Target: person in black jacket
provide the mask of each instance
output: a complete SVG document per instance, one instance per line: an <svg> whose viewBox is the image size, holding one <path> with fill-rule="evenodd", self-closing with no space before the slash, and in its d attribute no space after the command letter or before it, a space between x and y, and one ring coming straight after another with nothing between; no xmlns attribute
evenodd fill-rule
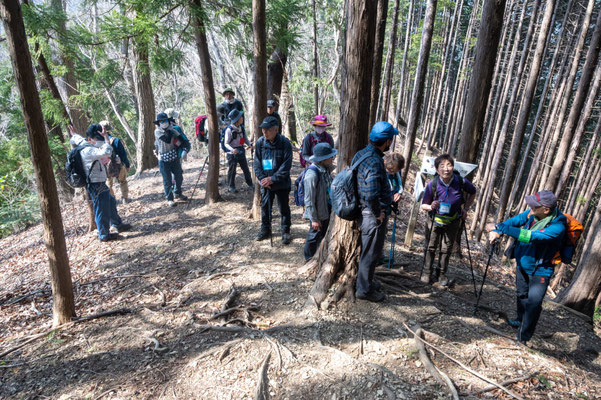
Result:
<svg viewBox="0 0 601 400"><path fill-rule="evenodd" d="M290 172L292 163L292 147L290 141L278 133L279 127L277 119L272 116L267 116L260 125L263 135L257 140L253 165L256 176L261 186L261 230L256 238L257 242L271 237L271 216L273 200L277 196L281 217L282 243L286 245L291 242L290 230L291 224L291 214L289 204L289 195L291 188Z"/></svg>
<svg viewBox="0 0 601 400"><path fill-rule="evenodd" d="M234 90L230 88L226 88L223 92L224 101L217 107L217 112L219 120L220 130L229 124L228 117L231 111L235 109L243 112L244 110L241 100L235 98L235 94Z"/></svg>
<svg viewBox="0 0 601 400"><path fill-rule="evenodd" d="M267 103L267 112L268 116L272 116L276 118L278 122L279 127L278 134L282 134L282 125L281 118L279 114L276 110L276 104L274 100L268 100Z"/></svg>

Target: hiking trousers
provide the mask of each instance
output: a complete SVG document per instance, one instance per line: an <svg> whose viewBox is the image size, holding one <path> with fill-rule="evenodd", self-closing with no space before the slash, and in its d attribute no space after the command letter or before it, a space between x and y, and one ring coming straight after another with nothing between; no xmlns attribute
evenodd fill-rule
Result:
<svg viewBox="0 0 601 400"><path fill-rule="evenodd" d="M245 181L247 185L252 187L253 185L252 179L243 147L239 147L235 148L238 153L236 154L227 153L228 170L227 174L228 186L231 188L235 188L235 181L237 165L239 164L243 172Z"/></svg>
<svg viewBox="0 0 601 400"><path fill-rule="evenodd" d="M291 213L289 205L289 197L290 189L274 191L261 187L261 232L271 232L271 227L272 209L274 198L277 197L281 218L281 229L282 233L290 233L291 221Z"/></svg>
<svg viewBox="0 0 601 400"><path fill-rule="evenodd" d="M517 316L517 320L522 323L518 331L518 340L529 341L533 335L539 318L542 311L542 305L545 294L550 281L550 277L537 275L529 275L520 267L518 267L516 273Z"/></svg>
<svg viewBox="0 0 601 400"><path fill-rule="evenodd" d="M114 181L116 180L118 181L121 193L121 199L128 199L128 189L127 174L128 172L126 167L122 164L118 177L108 177L107 182L111 195L115 198L115 193L113 189Z"/></svg>
<svg viewBox="0 0 601 400"><path fill-rule="evenodd" d="M317 250L327 231L329 224L329 219L321 221L321 228L318 230L313 229L309 221L309 231L307 235L304 247L304 253L305 261L309 260L313 257Z"/></svg>
<svg viewBox="0 0 601 400"><path fill-rule="evenodd" d="M441 269L443 274L446 274L454 244L457 240L457 236L461 234L461 218L458 218L449 224L442 226L437 226L435 225L432 231L432 236L429 241L425 262L426 269L429 273L433 273L433 264L439 245L441 249L440 262ZM429 232L432 222L430 219L427 225L428 232Z"/></svg>
<svg viewBox="0 0 601 400"><path fill-rule="evenodd" d="M388 216L385 217L382 223L379 223L372 211L368 208L364 206L360 222L361 238L361 250L359 262L356 286L356 295L362 296L366 295L373 290L372 283L375 270L383 250L386 234Z"/></svg>
<svg viewBox="0 0 601 400"><path fill-rule="evenodd" d="M123 223L117 211L115 198L110 194L110 190L104 182L87 184L87 188L93 205L95 221L97 226L99 239L104 239L108 238L110 231L110 226L118 227Z"/></svg>
<svg viewBox="0 0 601 400"><path fill-rule="evenodd" d="M172 161L165 161L159 160L159 169L163 178L164 194L167 201L174 200L174 193L177 197L182 194L183 171L181 166L181 162L179 158Z"/></svg>

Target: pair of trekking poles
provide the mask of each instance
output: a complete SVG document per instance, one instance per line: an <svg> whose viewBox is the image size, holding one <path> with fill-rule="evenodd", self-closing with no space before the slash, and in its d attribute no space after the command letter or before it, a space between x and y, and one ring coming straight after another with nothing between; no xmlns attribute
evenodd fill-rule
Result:
<svg viewBox="0 0 601 400"><path fill-rule="evenodd" d="M479 290L477 289L471 253L465 220L463 220L461 229L465 235L466 246L468 251L468 255L473 286L476 302L474 310L474 315L477 312L483 289L492 257L493 253L495 253L498 245L498 241L492 242L490 248L486 265L482 281ZM426 239L426 243L424 249L424 261L420 273L420 280L423 274L425 265L425 260L435 223L435 214L432 214L432 217L430 221L430 228ZM441 252L439 246L439 250L438 254L440 263ZM442 237L439 244L442 245Z"/></svg>

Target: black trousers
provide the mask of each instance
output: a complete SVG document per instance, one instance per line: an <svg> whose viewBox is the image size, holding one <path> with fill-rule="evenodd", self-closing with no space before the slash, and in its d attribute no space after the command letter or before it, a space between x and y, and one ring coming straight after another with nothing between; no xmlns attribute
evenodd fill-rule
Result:
<svg viewBox="0 0 601 400"><path fill-rule="evenodd" d="M318 230L313 229L310 221L309 226L309 231L307 235L304 247L304 253L305 261L307 261L313 257L317 250L327 231L329 224L329 219L321 221L321 228Z"/></svg>
<svg viewBox="0 0 601 400"><path fill-rule="evenodd" d="M387 227L387 216L382 223L379 223L370 209L364 208L362 212L362 217L360 225L361 235L361 248L356 287L356 295L365 295L372 290L373 275L384 246Z"/></svg>
<svg viewBox="0 0 601 400"><path fill-rule="evenodd" d="M433 264L439 245L441 245L441 257L440 261L442 273L446 274L454 244L461 233L462 222L461 218L459 218L449 224L444 226L434 226L426 254L425 266L427 271L431 273L433 269ZM427 229L431 228L432 221L428 220Z"/></svg>
<svg viewBox="0 0 601 400"><path fill-rule="evenodd" d="M289 205L289 197L290 189L274 191L261 187L261 230L264 232L271 232L271 223L272 207L274 198L277 198L281 217L281 229L282 233L290 233L291 221L291 213Z"/></svg>
<svg viewBox="0 0 601 400"><path fill-rule="evenodd" d="M528 341L533 335L539 318L542 311L542 305L545 294L550 281L550 277L535 275L528 275L522 268L518 267L516 273L517 314L517 320L521 321L521 325L518 334L518 339Z"/></svg>
<svg viewBox="0 0 601 400"><path fill-rule="evenodd" d="M236 154L227 154L228 169L227 176L228 184L230 188L235 188L235 181L237 165L239 164L243 172L246 183L251 187L253 183L243 147L239 147L235 149L239 152Z"/></svg>

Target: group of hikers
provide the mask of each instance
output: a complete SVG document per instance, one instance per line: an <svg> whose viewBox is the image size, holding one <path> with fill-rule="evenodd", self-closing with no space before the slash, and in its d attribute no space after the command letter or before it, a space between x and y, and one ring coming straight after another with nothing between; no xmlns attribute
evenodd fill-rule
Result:
<svg viewBox="0 0 601 400"><path fill-rule="evenodd" d="M261 228L255 240L261 241L272 237L272 204L277 197L281 219L281 241L285 246L291 242L291 214L289 201L292 184L290 174L293 158L292 143L282 134L281 119L276 110L276 103L271 99L267 104L268 114L260 125L263 134L253 145L245 133L243 105L231 88L223 91L225 101L217 108L222 132L221 147L226 153L228 166L227 179L228 191L237 193L235 182L237 164L241 167L248 188L254 188L246 156L246 145L254 152L252 164L261 192ZM557 254L565 244L567 218L557 207L557 199L551 191L544 190L524 198L530 209L508 220L486 226L490 242L496 244L503 234L515 239L507 254L516 260L517 317L508 323L518 329L516 340L524 344L531 338L542 310L542 302L556 263ZM406 166L402 154L389 151L398 130L388 122L381 121L374 124L369 133L369 144L354 155L350 168L356 170L356 187L361 210L357 221L361 234L361 248L355 290L356 299L379 302L386 299L380 283L374 279L375 268L382 262L388 219L392 213L398 215L403 186L399 172ZM477 189L469 180L457 173L453 156L443 153L434 159L435 177L426 183L421 208L428 213L424 265L425 273L419 278L426 284L449 285L448 266L453 247L460 236L469 210L474 201ZM107 121L89 126L85 139L72 131L71 142L74 146L82 145L81 156L87 176L86 188L93 205L99 240L104 241L117 239L119 233L132 228L120 219L112 187L113 178L119 181L123 203L129 201L126 177L130 164L120 139L110 136L111 128ZM337 154L332 136L326 131L331 125L325 115L316 115L310 122L314 130L304 137L298 158L304 170L295 184L295 196L300 195L297 204L304 206L303 217L309 224L303 251L306 262L314 256L327 231L332 211L331 185L334 160ZM176 121L179 116L172 108L158 114L155 123L155 150L163 180L164 196L170 207L188 199L182 192L183 173L181 164L190 150L190 142ZM108 169L115 155L118 160L118 173L109 179ZM439 254L439 262L435 264L437 250ZM111 225L117 232L109 232Z"/></svg>

